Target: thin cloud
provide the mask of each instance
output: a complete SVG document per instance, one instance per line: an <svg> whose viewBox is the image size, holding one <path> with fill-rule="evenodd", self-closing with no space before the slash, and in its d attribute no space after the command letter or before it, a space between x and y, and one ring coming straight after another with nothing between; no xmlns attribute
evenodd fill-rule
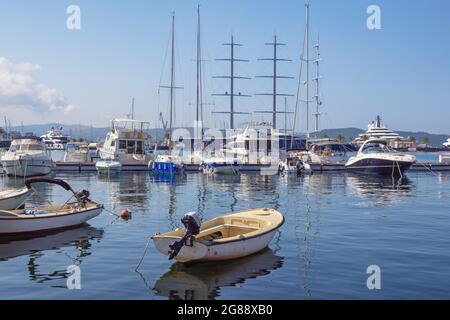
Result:
<svg viewBox="0 0 450 320"><path fill-rule="evenodd" d="M67 114L79 108L75 105L70 103L69 99L56 89L51 88L44 84L36 82L33 76L35 72L40 70L41 66L29 62L16 64L3 57L0 57L0 108L9 108L19 109L24 108L39 112L44 112L61 111Z"/></svg>

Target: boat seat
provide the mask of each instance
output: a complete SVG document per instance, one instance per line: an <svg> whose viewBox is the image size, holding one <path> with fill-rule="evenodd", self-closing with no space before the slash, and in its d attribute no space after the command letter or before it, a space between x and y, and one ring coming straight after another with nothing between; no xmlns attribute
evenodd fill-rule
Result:
<svg viewBox="0 0 450 320"><path fill-rule="evenodd" d="M202 241L215 240L234 236L238 234L243 234L252 232L260 229L259 227L255 227L233 224L223 224L221 225L215 226L201 231L196 237L197 240Z"/></svg>
<svg viewBox="0 0 450 320"><path fill-rule="evenodd" d="M223 235L221 231L218 231L213 233L202 237L201 239L207 241L215 240L223 238Z"/></svg>

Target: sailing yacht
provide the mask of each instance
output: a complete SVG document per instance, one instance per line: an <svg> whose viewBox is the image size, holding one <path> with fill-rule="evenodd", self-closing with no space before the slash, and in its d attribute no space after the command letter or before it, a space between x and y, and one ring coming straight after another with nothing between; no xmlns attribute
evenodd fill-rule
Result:
<svg viewBox="0 0 450 320"><path fill-rule="evenodd" d="M2 157L1 161L3 168L8 175L26 177L33 176L46 175L50 173L54 166L51 156L46 147L45 143L39 137L25 137L23 138L18 138L13 140L9 149Z"/></svg>
<svg viewBox="0 0 450 320"><path fill-rule="evenodd" d="M171 67L170 86L164 87L170 89L170 109L169 132L169 138L166 140L169 148L169 154L159 154L154 161L150 161L148 164L149 169L155 174L163 174L174 175L183 173L185 167L181 160L180 153L184 149L184 145L179 142L172 141L172 133L175 105L175 95L174 90L180 88L175 86L175 15L172 16L171 49Z"/></svg>

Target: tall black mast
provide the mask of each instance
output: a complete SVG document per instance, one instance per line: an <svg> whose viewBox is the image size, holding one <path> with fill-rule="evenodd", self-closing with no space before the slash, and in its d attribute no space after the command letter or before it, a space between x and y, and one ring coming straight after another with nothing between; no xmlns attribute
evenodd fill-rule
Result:
<svg viewBox="0 0 450 320"><path fill-rule="evenodd" d="M234 114L249 114L244 112L236 112L234 108L234 97L250 97L250 95L244 95L239 92L238 94L235 94L234 81L236 79L245 79L247 80L251 78L247 77L235 76L235 62L247 62L250 60L238 59L234 57L234 50L235 48L243 45L235 42L232 34L230 43L224 43L223 46L230 46L230 58L220 59L216 59L216 61L225 61L230 62L230 76L215 76L214 78L230 79L230 93L226 92L223 94L214 94L214 96L223 96L230 97L230 111L228 112L222 111L224 112L214 112L212 113L230 114L230 128L233 129L235 128L234 123Z"/></svg>
<svg viewBox="0 0 450 320"><path fill-rule="evenodd" d="M255 76L261 78L273 78L273 89L272 93L260 93L255 95L272 96L272 111L258 111L255 113L269 113L273 115L272 125L275 130L277 127L277 114L281 113L285 113L287 111L277 111L277 97L280 96L288 97L289 96L294 96L290 94L283 94L277 92L277 80L281 78L286 79L293 79L293 77L285 76L278 75L277 66L278 62L282 61L286 62L290 62L292 60L278 58L277 48L280 46L284 46L286 44L278 42L276 34L272 43L266 43L265 45L273 46L273 58L262 58L257 60L264 61L273 61L273 74L266 76Z"/></svg>

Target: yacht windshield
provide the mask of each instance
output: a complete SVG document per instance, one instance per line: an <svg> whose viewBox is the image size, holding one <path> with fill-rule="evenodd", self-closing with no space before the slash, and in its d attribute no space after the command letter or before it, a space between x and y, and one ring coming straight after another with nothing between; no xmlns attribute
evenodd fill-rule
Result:
<svg viewBox="0 0 450 320"><path fill-rule="evenodd" d="M364 148L362 151L365 153L392 153L395 151L389 147L385 144L381 143L368 143Z"/></svg>
<svg viewBox="0 0 450 320"><path fill-rule="evenodd" d="M29 145L23 145L21 146L21 150L27 151L25 150L32 151L39 151L43 150L42 146L41 145L31 144Z"/></svg>

